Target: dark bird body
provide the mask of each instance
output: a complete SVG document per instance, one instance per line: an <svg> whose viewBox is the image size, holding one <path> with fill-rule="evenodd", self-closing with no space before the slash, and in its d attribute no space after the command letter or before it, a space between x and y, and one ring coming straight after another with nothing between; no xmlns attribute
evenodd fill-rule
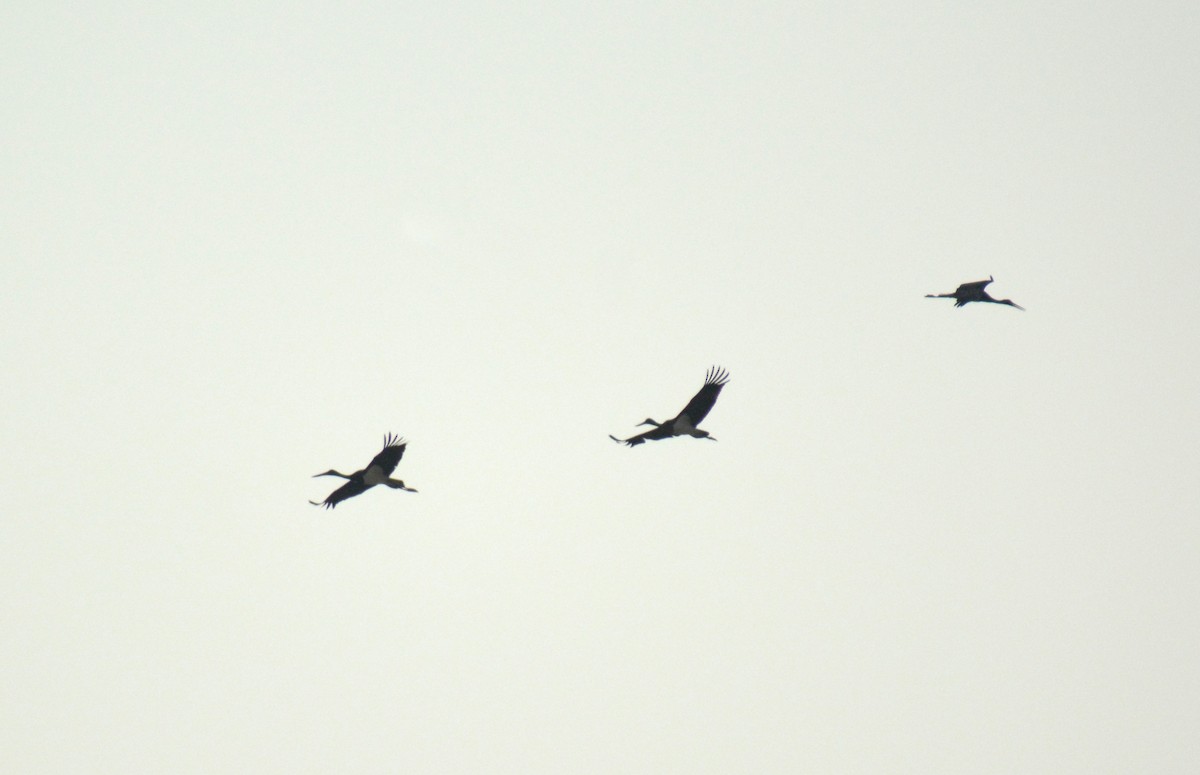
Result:
<svg viewBox="0 0 1200 775"><path fill-rule="evenodd" d="M972 302L987 302L1008 305L1024 311L1024 308L1008 299L997 300L991 297L985 290L986 286L994 280L991 276L986 280L961 284L954 293L944 294L927 294L926 298L954 298L956 308Z"/></svg>
<svg viewBox="0 0 1200 775"><path fill-rule="evenodd" d="M313 505L332 508L342 501L360 494L377 485L382 484L395 489L400 489L411 492L418 492L414 489L406 487L403 481L390 478L406 450L406 442L388 433L385 437L383 450L375 456L367 467L348 475L332 469L314 476L338 476L348 481L332 493L321 503L310 501Z"/></svg>
<svg viewBox="0 0 1200 775"><path fill-rule="evenodd" d="M707 431L701 430L697 427L705 418L713 406L723 387L728 381L728 373L719 367L713 367L708 371L704 385L681 412L673 419L663 423L648 418L638 425L653 425L654 429L627 439L620 439L610 435L613 440L632 447L650 440L657 440L684 435L716 441Z"/></svg>

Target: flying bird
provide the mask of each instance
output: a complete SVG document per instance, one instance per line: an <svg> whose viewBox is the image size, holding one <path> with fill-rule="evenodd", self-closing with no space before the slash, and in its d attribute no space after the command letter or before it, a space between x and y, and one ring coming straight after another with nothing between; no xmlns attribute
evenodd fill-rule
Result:
<svg viewBox="0 0 1200 775"><path fill-rule="evenodd" d="M697 427L704 419L712 408L723 387L728 381L728 373L723 369L713 366L707 373L704 385L681 412L674 418L662 424L649 418L637 425L653 425L654 429L627 439L608 436L615 441L632 447L650 440L657 440L684 435L716 441L707 431L701 430Z"/></svg>
<svg viewBox="0 0 1200 775"><path fill-rule="evenodd" d="M314 476L334 476L349 480L332 493L322 502L308 501L314 505L333 508L342 501L360 494L376 485L383 484L394 489L400 489L410 492L418 491L407 487L402 480L392 479L391 475L400 461L406 449L406 444L403 440L388 433L385 437L383 450L375 456L367 467L348 475L332 469Z"/></svg>
<svg viewBox="0 0 1200 775"><path fill-rule="evenodd" d="M961 284L954 293L942 294L927 294L926 298L956 298L955 306L960 307L972 302L987 302L1008 305L1021 310L1026 309L1008 299L997 300L993 298L986 292L985 287L995 279L990 276L987 280L973 282Z"/></svg>

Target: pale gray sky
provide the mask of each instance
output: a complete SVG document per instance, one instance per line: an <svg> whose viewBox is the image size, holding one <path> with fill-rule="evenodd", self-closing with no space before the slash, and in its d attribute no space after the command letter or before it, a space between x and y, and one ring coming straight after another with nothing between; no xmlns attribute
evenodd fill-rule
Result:
<svg viewBox="0 0 1200 775"><path fill-rule="evenodd" d="M1200 237L1200 10L1195 3L678 3L58 4L15 2L0 11L2 249L4 519L0 521L0 769L11 772L982 773L1194 773L1200 765L1200 493L1200 361L1193 285ZM675 439L626 450L606 438L679 411L715 363L733 376L705 425L720 443ZM398 474L421 493L373 490L328 512L308 506L338 484L312 473L364 466L390 430L411 442ZM992 274L992 292L1029 310L922 298Z"/></svg>

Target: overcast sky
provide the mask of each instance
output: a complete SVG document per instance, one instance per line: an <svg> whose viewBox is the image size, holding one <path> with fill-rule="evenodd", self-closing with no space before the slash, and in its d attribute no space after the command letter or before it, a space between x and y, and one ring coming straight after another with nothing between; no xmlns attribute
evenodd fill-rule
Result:
<svg viewBox="0 0 1200 775"><path fill-rule="evenodd" d="M10 772L985 773L1195 773L1200 766L1200 493L1200 370L1195 286L1200 235L1200 7L1193 3L345 3L53 4L17 1L0 10L0 235L4 260L2 428L4 515L0 522L0 768ZM732 376L704 425L720 442L678 438L626 449L607 439L679 412L715 364ZM397 474L419 494L376 488L329 511L311 507L339 484L313 473L364 467L389 431L410 441ZM924 298L993 275L992 293L1029 310Z"/></svg>

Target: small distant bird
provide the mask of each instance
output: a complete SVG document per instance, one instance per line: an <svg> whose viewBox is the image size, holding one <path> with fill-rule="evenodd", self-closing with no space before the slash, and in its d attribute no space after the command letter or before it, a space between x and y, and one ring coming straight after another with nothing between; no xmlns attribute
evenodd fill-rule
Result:
<svg viewBox="0 0 1200 775"><path fill-rule="evenodd" d="M620 439L610 435L614 441L633 447L648 440L657 440L684 435L716 441L709 433L696 427L703 421L713 406L724 385L728 382L728 373L722 369L714 366L707 372L705 384L681 412L673 419L663 423L648 418L638 425L650 425L655 426L652 430L627 439Z"/></svg>
<svg viewBox="0 0 1200 775"><path fill-rule="evenodd" d="M973 282L961 284L954 293L944 294L927 294L926 298L952 298L956 299L955 307L960 307L971 302L988 302L1008 305L1024 311L1024 308L1008 299L999 300L993 298L986 292L985 287L995 280L990 275L987 280Z"/></svg>
<svg viewBox="0 0 1200 775"><path fill-rule="evenodd" d="M403 440L388 433L385 437L383 450L375 456L367 467L348 475L332 469L314 476L335 476L349 480L332 493L322 502L308 501L314 505L333 508L342 501L360 494L376 485L383 484L391 488L414 492L418 490L406 487L403 481L390 478L405 452L406 444Z"/></svg>

